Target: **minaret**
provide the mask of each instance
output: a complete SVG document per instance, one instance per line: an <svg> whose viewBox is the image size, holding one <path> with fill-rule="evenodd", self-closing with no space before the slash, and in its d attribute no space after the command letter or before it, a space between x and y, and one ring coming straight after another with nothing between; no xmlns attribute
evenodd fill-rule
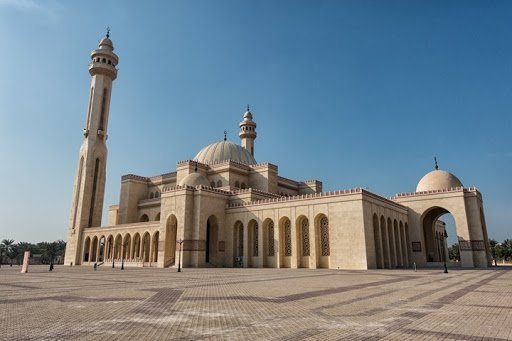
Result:
<svg viewBox="0 0 512 341"><path fill-rule="evenodd" d="M71 214L69 224L68 239L65 256L65 264L81 264L84 260L84 256L88 254L90 250L83 250L83 234L84 228L101 226L106 173L107 149L106 145L110 100L113 80L117 77L118 56L113 52L114 48L107 29L106 37L100 41L98 48L91 52L91 62L88 67L91 78L90 95L85 127L83 131L84 138L80 149L77 173L75 178L71 209Z"/></svg>
<svg viewBox="0 0 512 341"><path fill-rule="evenodd" d="M241 140L241 145L250 152L253 157L254 155L254 141L257 135L255 130L256 128L256 123L252 119L252 114L250 111L249 105L247 105L247 110L244 114L243 121L239 124L240 128L239 136Z"/></svg>

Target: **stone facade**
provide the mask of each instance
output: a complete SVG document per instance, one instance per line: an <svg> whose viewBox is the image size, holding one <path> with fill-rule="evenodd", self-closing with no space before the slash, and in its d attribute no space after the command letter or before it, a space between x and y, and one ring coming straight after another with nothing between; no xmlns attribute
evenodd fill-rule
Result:
<svg viewBox="0 0 512 341"><path fill-rule="evenodd" d="M66 264L122 263L126 266L142 266L165 267L176 266L180 256L183 267L249 267L363 269L411 267L414 262L418 267L433 262L445 262L447 255L445 226L437 219L447 211L454 216L461 249L461 267L485 267L491 264L481 195L476 188L464 188L456 177L445 171L433 170L420 181L418 192L399 194L392 198L385 198L362 188L322 192L322 182L318 180L298 181L279 176L277 164L255 162L256 124L248 107L240 124L241 145L225 140L204 147L193 159L178 162L175 172L149 177L130 174L122 177L120 203L109 207L108 226L100 227L105 177L106 148L105 141L110 93L117 57L114 65L102 65L102 55L113 56L113 46L108 36L92 54L92 88L106 89L98 95L91 89L91 103L88 116L92 122L104 122L101 128L86 128L75 185L66 254ZM92 146L95 157L82 157ZM96 73L97 63L109 72ZM94 203L93 210L88 203Z"/></svg>

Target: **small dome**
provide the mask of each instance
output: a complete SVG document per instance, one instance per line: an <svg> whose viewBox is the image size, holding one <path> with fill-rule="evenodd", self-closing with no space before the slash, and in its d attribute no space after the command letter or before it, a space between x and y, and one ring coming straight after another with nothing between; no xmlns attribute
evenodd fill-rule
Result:
<svg viewBox="0 0 512 341"><path fill-rule="evenodd" d="M202 185L207 187L211 186L205 176L199 173L195 172L191 173L184 178L180 181L179 185L182 186L186 185L196 187L194 186Z"/></svg>
<svg viewBox="0 0 512 341"><path fill-rule="evenodd" d="M229 160L248 165L253 165L257 163L256 161L249 151L241 146L229 141L221 141L219 142L213 143L205 147L195 156L193 160L201 163L210 164Z"/></svg>
<svg viewBox="0 0 512 341"><path fill-rule="evenodd" d="M459 187L463 187L461 181L454 175L446 171L442 170L435 170L426 174L419 182L416 189L416 192L420 192L434 190L439 190L452 188Z"/></svg>
<svg viewBox="0 0 512 341"><path fill-rule="evenodd" d="M102 39L99 44L99 48L102 49L108 48L108 49L112 50L114 49L113 42L108 38L106 37Z"/></svg>
<svg viewBox="0 0 512 341"><path fill-rule="evenodd" d="M244 119L244 121L251 120L253 119L252 113L250 111L246 111L248 112L245 112L243 117Z"/></svg>

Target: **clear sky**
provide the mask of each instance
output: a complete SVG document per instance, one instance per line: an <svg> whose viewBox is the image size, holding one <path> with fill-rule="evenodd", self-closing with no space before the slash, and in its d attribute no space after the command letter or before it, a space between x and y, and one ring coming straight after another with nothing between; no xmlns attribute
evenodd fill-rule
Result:
<svg viewBox="0 0 512 341"><path fill-rule="evenodd" d="M203 146L222 139L226 129L230 140L238 142L237 129L247 103L251 105L258 134L254 150L257 161L276 163L282 176L300 180L316 178L323 181L325 191L365 186L379 195L390 196L398 192L414 191L418 180L433 167L433 157L438 156L440 168L456 174L465 186L476 186L483 193L489 236L501 240L512 235L512 14L512 1L283 1L279 0L256 1L63 1L0 0L0 66L0 237L33 242L66 238L72 193L89 94L90 78L87 69L91 53L110 25L112 39L120 59L118 79L114 83L110 112L104 224L108 205L118 203L121 175L131 173L148 176L174 171L177 160L191 159Z"/></svg>

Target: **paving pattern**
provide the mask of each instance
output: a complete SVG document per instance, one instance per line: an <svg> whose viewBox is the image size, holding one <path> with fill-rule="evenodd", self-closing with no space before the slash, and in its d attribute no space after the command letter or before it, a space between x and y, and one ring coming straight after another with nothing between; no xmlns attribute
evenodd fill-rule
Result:
<svg viewBox="0 0 512 341"><path fill-rule="evenodd" d="M185 269L180 274L174 269L129 268L122 270L103 265L96 272L90 267L71 267L57 266L52 273L42 266L30 266L29 273L21 274L18 267L1 267L0 272L0 340L277 340L512 340L512 270L502 267L486 270L452 270L447 275L436 269L414 271L406 270L353 271L331 270L270 269Z"/></svg>

